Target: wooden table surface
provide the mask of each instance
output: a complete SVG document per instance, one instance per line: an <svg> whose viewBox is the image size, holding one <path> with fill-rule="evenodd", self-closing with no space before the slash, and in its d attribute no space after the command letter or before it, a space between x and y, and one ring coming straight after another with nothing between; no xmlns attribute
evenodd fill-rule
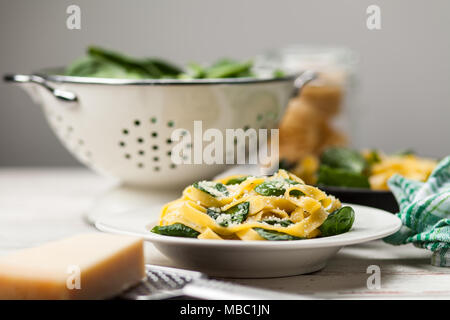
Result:
<svg viewBox="0 0 450 320"><path fill-rule="evenodd" d="M409 245L395 247L378 240L367 243L343 248L324 270L312 274L281 278L261 279L228 279L242 284L287 292L312 294L320 298L345 299L351 298L364 299L368 298L385 299L450 299L450 268L438 268L430 265L430 252ZM85 232L96 232L95 228L85 222L84 216L99 197L115 185L113 181L100 177L84 169L0 168L0 255L22 248L32 246L74 234ZM156 251L151 244L146 244L146 258L148 263L172 266L171 262ZM381 273L380 289L368 289L367 282L370 275L366 269L371 265L379 266Z"/></svg>

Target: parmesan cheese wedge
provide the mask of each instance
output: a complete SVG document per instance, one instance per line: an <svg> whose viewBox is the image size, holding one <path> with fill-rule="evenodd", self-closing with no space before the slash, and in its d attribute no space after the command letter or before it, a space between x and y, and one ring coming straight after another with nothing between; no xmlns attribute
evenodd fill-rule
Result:
<svg viewBox="0 0 450 320"><path fill-rule="evenodd" d="M90 233L75 236L36 247L22 250L0 258L0 299L101 299L113 297L141 280L145 277L145 271L143 247L142 239L128 236L114 235L103 233Z"/></svg>

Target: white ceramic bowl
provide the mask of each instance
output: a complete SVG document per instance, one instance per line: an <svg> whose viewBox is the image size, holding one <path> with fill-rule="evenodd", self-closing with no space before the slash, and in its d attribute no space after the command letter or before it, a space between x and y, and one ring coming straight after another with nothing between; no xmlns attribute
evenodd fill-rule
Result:
<svg viewBox="0 0 450 320"><path fill-rule="evenodd" d="M181 187L200 179L211 177L227 168L225 164L209 165L202 164L192 165L174 165L169 154L173 146L170 139L173 129L184 128L193 135L193 125L195 120L202 120L203 130L214 128L221 130L243 128L275 128L294 90L294 81L299 87L312 78L310 73L304 73L295 82L295 76L275 78L198 79L194 80L131 80L76 77L53 75L59 70L54 70L38 75L6 75L4 80L21 84L37 103L41 104L46 117L51 127L66 148L80 161L97 172L120 179L124 183L130 185L161 187ZM229 146L223 152L227 152L241 146Z"/></svg>
<svg viewBox="0 0 450 320"><path fill-rule="evenodd" d="M351 230L347 233L331 237L291 241L248 241L226 240L203 240L187 238L164 236L152 233L148 230L156 223L149 223L159 211L159 207L145 209L100 217L96 224L97 229L107 232L125 234L141 237L150 242L162 253L175 262L177 266L203 272L211 276L242 278L254 278L287 276L308 273L320 270L343 246L361 243L385 237L399 230L401 225L400 219L388 212L378 209L358 205L348 204L355 209L355 223Z"/></svg>

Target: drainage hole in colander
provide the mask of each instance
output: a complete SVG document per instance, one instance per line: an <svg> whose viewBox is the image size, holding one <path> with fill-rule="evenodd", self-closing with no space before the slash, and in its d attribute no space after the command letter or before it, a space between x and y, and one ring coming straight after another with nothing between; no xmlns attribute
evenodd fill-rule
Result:
<svg viewBox="0 0 450 320"><path fill-rule="evenodd" d="M128 135L129 134L129 130L125 129L123 129L122 132L124 135Z"/></svg>
<svg viewBox="0 0 450 320"><path fill-rule="evenodd" d="M174 164L170 164L170 168L173 169L177 168L176 167L176 165Z"/></svg>
<svg viewBox="0 0 450 320"><path fill-rule="evenodd" d="M258 114L257 117L257 121L262 121L263 119L263 115L262 114Z"/></svg>
<svg viewBox="0 0 450 320"><path fill-rule="evenodd" d="M158 136L157 132L152 132L151 135L154 139L155 138Z"/></svg>
<svg viewBox="0 0 450 320"><path fill-rule="evenodd" d="M85 142L81 139L79 139L78 142L79 145L83 145L84 143Z"/></svg>
<svg viewBox="0 0 450 320"><path fill-rule="evenodd" d="M153 157L153 159L155 162L159 161L159 157L155 157L157 156Z"/></svg>
<svg viewBox="0 0 450 320"><path fill-rule="evenodd" d="M171 151L168 151L167 154L169 156L171 156L172 152L171 154Z"/></svg>
<svg viewBox="0 0 450 320"><path fill-rule="evenodd" d="M135 126L139 126L140 125L140 121L139 120L135 120L134 123Z"/></svg>
<svg viewBox="0 0 450 320"><path fill-rule="evenodd" d="M139 155L143 156L145 154L144 150L139 150L138 153Z"/></svg>
<svg viewBox="0 0 450 320"><path fill-rule="evenodd" d="M143 163L138 163L137 166L139 168L143 168L144 167Z"/></svg>
<svg viewBox="0 0 450 320"><path fill-rule="evenodd" d="M140 138L137 139L138 144L139 143L143 143L144 141L144 139L140 137Z"/></svg>
<svg viewBox="0 0 450 320"><path fill-rule="evenodd" d="M152 117L151 119L150 117L150 122L152 123L156 123L157 121L156 117Z"/></svg>
<svg viewBox="0 0 450 320"><path fill-rule="evenodd" d="M131 155L127 153L128 154L126 154L123 156L127 159L130 159L131 157Z"/></svg>
<svg viewBox="0 0 450 320"><path fill-rule="evenodd" d="M174 125L174 121L170 120L172 121L168 121L167 126L169 127L173 127Z"/></svg>
<svg viewBox="0 0 450 320"><path fill-rule="evenodd" d="M120 141L119 144L120 147L125 147L125 145L126 145L124 141Z"/></svg>
<svg viewBox="0 0 450 320"><path fill-rule="evenodd" d="M155 166L154 169L154 171L159 171L160 169L160 167L159 166Z"/></svg>
<svg viewBox="0 0 450 320"><path fill-rule="evenodd" d="M172 142L172 140L170 138L166 140L167 145L168 144L171 144Z"/></svg>
<svg viewBox="0 0 450 320"><path fill-rule="evenodd" d="M158 146L157 145L153 145L152 148L154 150L158 150Z"/></svg>

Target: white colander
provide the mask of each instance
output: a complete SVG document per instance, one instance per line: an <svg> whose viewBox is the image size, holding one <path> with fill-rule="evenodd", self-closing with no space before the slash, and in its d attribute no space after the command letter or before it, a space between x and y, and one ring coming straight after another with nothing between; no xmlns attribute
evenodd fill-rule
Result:
<svg viewBox="0 0 450 320"><path fill-rule="evenodd" d="M312 74L304 73L296 79L292 76L281 78L260 79L248 78L230 79L184 80L131 80L73 77L54 75L55 71L39 75L6 75L5 80L22 84L36 102L42 105L46 117L50 125L65 147L80 161L97 172L120 179L124 184L131 185L162 187L179 187L200 179L211 177L225 169L227 165L175 165L171 160L171 150L174 144L170 139L172 130L182 128L192 132L194 120L202 120L203 130L214 128L221 130L243 128L275 128L294 89L294 79L297 89L312 78Z"/></svg>

